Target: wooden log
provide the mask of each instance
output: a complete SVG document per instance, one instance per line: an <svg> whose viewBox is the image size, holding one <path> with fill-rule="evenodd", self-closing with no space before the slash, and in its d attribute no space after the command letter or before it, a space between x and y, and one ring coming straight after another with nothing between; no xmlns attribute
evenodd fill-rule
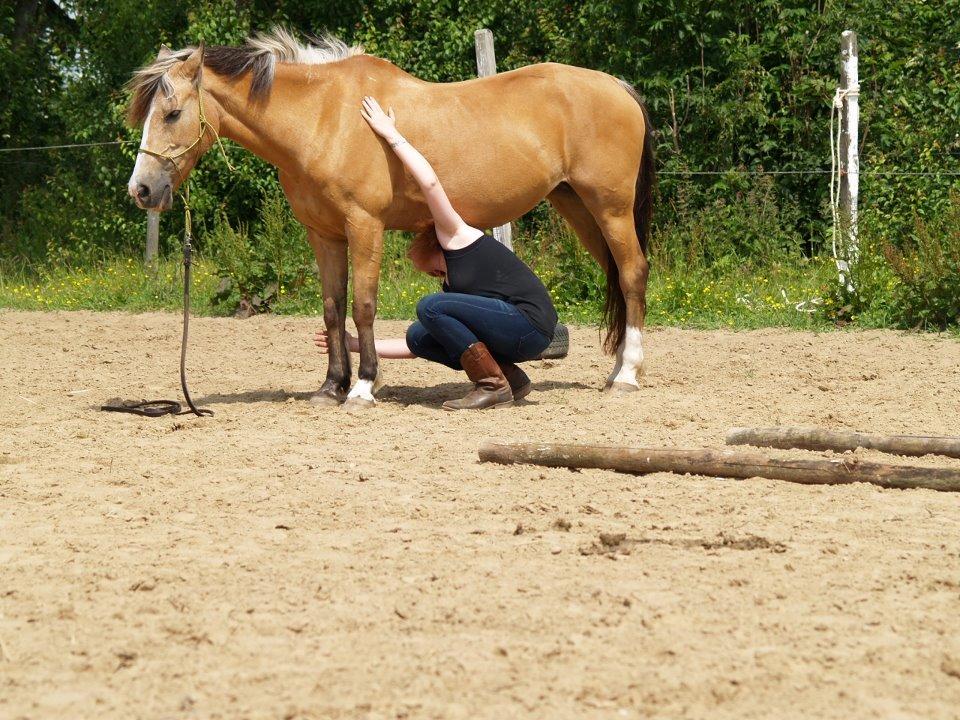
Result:
<svg viewBox="0 0 960 720"><path fill-rule="evenodd" d="M872 449L894 454L909 456L918 456L934 454L960 458L960 437L867 434L858 432L830 430L811 427L773 427L769 428L731 428L726 437L726 444L731 445L746 445L790 449L849 451L859 448Z"/></svg>
<svg viewBox="0 0 960 720"><path fill-rule="evenodd" d="M855 458L835 459L787 459L769 458L757 453L739 450L686 449L528 443L524 444L508 444L489 442L479 446L480 461L506 464L521 463L555 467L607 469L636 474L663 472L691 474L728 478L744 478L761 477L811 485L865 482L888 488L924 488L942 491L960 491L960 470L870 463Z"/></svg>

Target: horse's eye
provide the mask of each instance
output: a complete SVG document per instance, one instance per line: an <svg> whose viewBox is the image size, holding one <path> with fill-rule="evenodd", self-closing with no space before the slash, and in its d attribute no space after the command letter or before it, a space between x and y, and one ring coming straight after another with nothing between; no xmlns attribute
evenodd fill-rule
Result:
<svg viewBox="0 0 960 720"><path fill-rule="evenodd" d="M165 121L169 122L175 121L179 118L181 111L178 109L170 111L165 117Z"/></svg>

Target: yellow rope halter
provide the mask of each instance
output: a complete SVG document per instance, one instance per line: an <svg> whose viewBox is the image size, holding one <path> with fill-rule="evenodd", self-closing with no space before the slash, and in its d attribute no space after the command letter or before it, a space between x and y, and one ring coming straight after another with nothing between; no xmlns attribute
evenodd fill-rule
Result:
<svg viewBox="0 0 960 720"><path fill-rule="evenodd" d="M185 210L185 231L188 238L192 237L192 219L189 201L189 181L185 180L176 160L188 153L198 146L203 139L208 129L212 131L229 170L234 171L227 155L218 131L207 120L203 103L203 87L198 85L199 130L197 138L189 145L173 154L162 153L142 147L138 149L138 153L144 153L170 163L177 172L179 184L185 189L180 194Z"/></svg>

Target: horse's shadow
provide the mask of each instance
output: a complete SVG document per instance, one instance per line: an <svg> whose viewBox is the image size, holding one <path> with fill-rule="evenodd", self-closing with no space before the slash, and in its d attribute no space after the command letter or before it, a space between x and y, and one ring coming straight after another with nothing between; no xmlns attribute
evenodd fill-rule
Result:
<svg viewBox="0 0 960 720"><path fill-rule="evenodd" d="M252 390L235 393L216 393L193 399L196 405L225 404L267 402L282 403L292 399L298 401L308 401L317 391L288 391L276 389L272 390Z"/></svg>
<svg viewBox="0 0 960 720"><path fill-rule="evenodd" d="M386 385L376 394L379 402L411 406L416 405L436 409L443 401L462 397L469 389L469 384L462 382L448 382L430 386ZM283 403L290 400L306 402L318 391L288 391L281 389L263 389L232 393L215 393L194 399L197 406L208 405L268 402ZM561 389L566 390L590 390L596 388L579 382L551 381L533 382L533 390L542 392ZM536 404L535 399L528 396L517 404Z"/></svg>

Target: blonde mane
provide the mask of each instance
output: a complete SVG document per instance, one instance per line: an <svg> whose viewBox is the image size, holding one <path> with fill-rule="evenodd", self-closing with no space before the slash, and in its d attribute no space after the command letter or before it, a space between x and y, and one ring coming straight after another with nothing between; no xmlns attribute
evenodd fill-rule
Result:
<svg viewBox="0 0 960 720"><path fill-rule="evenodd" d="M308 38L307 42L301 42L287 29L277 26L270 31L249 37L241 47L213 46L204 49L204 66L230 79L238 78L249 72L253 75L250 91L251 99L258 100L268 95L273 82L276 63L315 65L336 62L365 53L361 45L351 46L333 35L326 33ZM173 89L166 76L170 69L190 56L197 48L189 47L171 52L136 71L128 84L132 96L128 112L128 122L135 127L142 124L158 91L169 95Z"/></svg>

